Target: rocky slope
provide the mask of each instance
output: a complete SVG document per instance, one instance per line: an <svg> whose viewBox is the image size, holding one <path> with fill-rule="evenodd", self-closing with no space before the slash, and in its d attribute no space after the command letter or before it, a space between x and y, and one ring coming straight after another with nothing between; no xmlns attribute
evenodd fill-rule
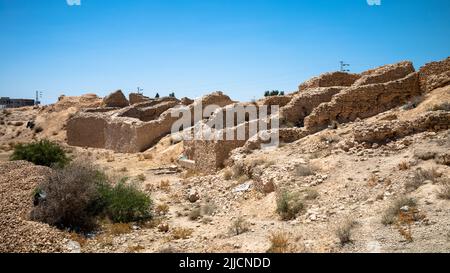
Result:
<svg viewBox="0 0 450 273"><path fill-rule="evenodd" d="M261 149L258 142L251 138L244 147L232 151L225 168L207 175L177 166L177 161L184 151L183 142L176 136L167 135L147 151L131 154L96 148L70 147L64 144L74 157L84 157L99 165L109 174L129 177L151 196L155 203L155 220L145 224L132 224L126 232L119 234L106 230L87 239L77 238L83 252L264 252L270 250L272 234L281 234L287 241L286 252L450 252L450 134L450 87L448 79L448 59L437 63L431 63L416 71L410 62L385 66L358 74L329 73L315 78L301 85L298 92L285 96L266 98L255 103L262 105L281 104L280 114L284 120L282 138L286 140L278 147ZM40 224L27 221L33 187L51 170L22 162L0 164L1 204L1 252L48 252L71 251L69 235ZM10 110L1 114L0 146L4 151L4 161L10 152L12 142L26 142L45 137L65 143L64 123L79 110L117 102L105 101L91 95L79 98L63 98L54 105L43 108L29 108ZM284 222L277 212L277 199L283 191L295 194L303 206L296 218ZM140 108L139 103L149 103L146 113L157 118L155 107L166 107L140 96L137 106L126 106L123 96L117 96L124 108L115 111L122 113ZM386 223L386 215L401 198L414 198L415 204L402 204L397 210L402 219L391 224ZM231 233L229 228L239 219L246 232L238 235ZM347 225L350 238L344 245L337 231ZM31 119L44 129L40 132L24 128ZM232 101L227 97L223 106L233 107ZM176 104L192 105L192 100L182 100ZM337 122L329 127L331 121Z"/></svg>

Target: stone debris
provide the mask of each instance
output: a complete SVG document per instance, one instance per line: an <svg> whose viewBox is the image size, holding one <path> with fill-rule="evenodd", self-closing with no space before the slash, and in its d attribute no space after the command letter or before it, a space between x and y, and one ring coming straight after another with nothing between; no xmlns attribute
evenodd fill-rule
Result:
<svg viewBox="0 0 450 273"><path fill-rule="evenodd" d="M62 252L70 251L65 242L65 237L63 233L45 224L29 221L29 215L33 206L33 194L38 184L42 182L50 173L51 169L44 167L36 166L31 163L19 161L0 164L0 195L0 236L1 240L0 245L0 252L23 252L27 253Z"/></svg>

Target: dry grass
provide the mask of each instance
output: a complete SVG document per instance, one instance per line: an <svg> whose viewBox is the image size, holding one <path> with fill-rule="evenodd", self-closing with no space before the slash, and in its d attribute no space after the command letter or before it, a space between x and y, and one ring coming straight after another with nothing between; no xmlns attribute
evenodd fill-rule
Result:
<svg viewBox="0 0 450 273"><path fill-rule="evenodd" d="M356 223L354 220L352 220L348 219L339 225L335 232L338 238L341 245L342 246L352 242L351 237L351 232L354 227L355 227Z"/></svg>
<svg viewBox="0 0 450 273"><path fill-rule="evenodd" d="M410 169L410 167L411 167L409 163L405 161L402 162L398 165L398 169L401 171L405 171Z"/></svg>
<svg viewBox="0 0 450 273"><path fill-rule="evenodd" d="M236 178L236 181L240 184L244 183L250 180L250 179L247 175L243 174L245 175L242 175Z"/></svg>
<svg viewBox="0 0 450 273"><path fill-rule="evenodd" d="M242 217L240 217L234 221L233 222L229 228L230 233L237 236L244 233L249 231L250 224Z"/></svg>
<svg viewBox="0 0 450 273"><path fill-rule="evenodd" d="M276 162L272 160L268 160L264 158L257 158L259 159L255 159L250 163L251 168L256 168L254 167L260 166L264 168L267 168L276 164Z"/></svg>
<svg viewBox="0 0 450 273"><path fill-rule="evenodd" d="M184 239L182 240L187 239L192 235L193 231L192 229L186 228L179 227L172 229L172 238L175 240Z"/></svg>
<svg viewBox="0 0 450 273"><path fill-rule="evenodd" d="M143 246L139 245L135 245L131 246L128 246L127 251L129 253L138 253L145 249Z"/></svg>
<svg viewBox="0 0 450 273"><path fill-rule="evenodd" d="M146 176L144 174L140 174L136 177L138 181L144 182L146 180Z"/></svg>
<svg viewBox="0 0 450 273"><path fill-rule="evenodd" d="M290 243L291 239L289 234L285 232L273 232L269 237L270 243L271 241L271 247L266 251L269 253L288 253L293 252L293 248Z"/></svg>
<svg viewBox="0 0 450 273"><path fill-rule="evenodd" d="M323 134L319 137L321 142L326 142L324 143L331 144L336 143L340 141L340 137L338 135L334 134Z"/></svg>
<svg viewBox="0 0 450 273"><path fill-rule="evenodd" d="M314 200L318 198L319 196L319 194L317 190L310 188L309 187L306 191L305 196L305 200Z"/></svg>
<svg viewBox="0 0 450 273"><path fill-rule="evenodd" d="M70 232L69 234L69 238L73 241L74 241L80 244L81 247L85 246L87 244L88 240L84 235L74 232Z"/></svg>
<svg viewBox="0 0 450 273"><path fill-rule="evenodd" d="M185 179L187 179L193 177L201 176L203 174L195 170L189 169L187 170L181 174L181 177Z"/></svg>
<svg viewBox="0 0 450 273"><path fill-rule="evenodd" d="M165 204L158 204L155 208L155 214L161 216L167 215L169 211L169 205Z"/></svg>
<svg viewBox="0 0 450 273"><path fill-rule="evenodd" d="M232 179L233 175L233 174L232 170L228 169L226 169L223 173L223 175L224 179L228 181Z"/></svg>
<svg viewBox="0 0 450 273"><path fill-rule="evenodd" d="M382 216L382 223L385 225L391 225L397 221L397 219L401 212L401 208L407 206L413 209L417 207L417 203L415 199L404 196L401 197L393 201L389 207L386 210Z"/></svg>
<svg viewBox="0 0 450 273"><path fill-rule="evenodd" d="M436 152L432 151L424 150L417 150L415 151L414 152L414 157L418 159L426 161L429 160L434 159L436 155Z"/></svg>
<svg viewBox="0 0 450 273"><path fill-rule="evenodd" d="M294 174L299 177L304 177L311 176L315 174L315 170L309 165L302 164L295 166Z"/></svg>
<svg viewBox="0 0 450 273"><path fill-rule="evenodd" d="M189 214L189 218L191 221L195 221L199 219L201 216L201 209L199 208L195 208L191 210Z"/></svg>
<svg viewBox="0 0 450 273"><path fill-rule="evenodd" d="M243 163L242 163L239 162L234 165L233 164L232 171L233 175L231 176L235 179L236 179L245 175L246 175L245 171L245 167Z"/></svg>
<svg viewBox="0 0 450 273"><path fill-rule="evenodd" d="M424 170L419 168L415 171L412 179L408 180L405 184L405 190L409 191L410 192L415 190L422 186L426 181L431 181L434 183L438 181L436 180L442 176L435 168L433 168L428 170Z"/></svg>
<svg viewBox="0 0 450 273"><path fill-rule="evenodd" d="M375 174L371 174L371 176L369 178L367 183L369 187L375 187L378 183L379 179L378 178Z"/></svg>
<svg viewBox="0 0 450 273"><path fill-rule="evenodd" d="M171 187L170 182L169 180L161 180L158 188L163 191L165 192L169 192L171 191Z"/></svg>
<svg viewBox="0 0 450 273"><path fill-rule="evenodd" d="M202 215L213 215L217 208L216 207L213 203L209 202L205 202L201 207L201 211Z"/></svg>
<svg viewBox="0 0 450 273"><path fill-rule="evenodd" d="M127 234L131 232L132 230L132 228L130 224L122 223L113 223L115 224L111 224L107 225L106 229L106 233L109 235L118 235Z"/></svg>

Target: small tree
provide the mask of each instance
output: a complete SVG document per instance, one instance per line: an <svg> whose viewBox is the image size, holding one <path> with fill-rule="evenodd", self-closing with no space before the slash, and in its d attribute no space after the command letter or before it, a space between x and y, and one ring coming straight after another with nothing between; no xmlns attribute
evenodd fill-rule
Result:
<svg viewBox="0 0 450 273"><path fill-rule="evenodd" d="M278 96L279 95L279 91L277 90L273 90L272 92L271 90L270 96Z"/></svg>
<svg viewBox="0 0 450 273"><path fill-rule="evenodd" d="M280 96L284 96L285 94L284 90L283 92L282 90L280 93Z"/></svg>
<svg viewBox="0 0 450 273"><path fill-rule="evenodd" d="M45 166L50 167L54 165L61 167L66 165L69 161L69 159L66 155L66 153L58 144L51 142L47 140L41 140L41 141L28 144L20 144L14 147L14 151L10 158L11 161L23 160L31 162L37 165Z"/></svg>
<svg viewBox="0 0 450 273"><path fill-rule="evenodd" d="M169 94L169 97L175 98L176 97L174 92L173 92Z"/></svg>
<svg viewBox="0 0 450 273"><path fill-rule="evenodd" d="M156 99L160 98L160 97L159 93L156 93L155 97Z"/></svg>
<svg viewBox="0 0 450 273"><path fill-rule="evenodd" d="M265 91L264 95L265 97L269 97L270 95L270 91Z"/></svg>

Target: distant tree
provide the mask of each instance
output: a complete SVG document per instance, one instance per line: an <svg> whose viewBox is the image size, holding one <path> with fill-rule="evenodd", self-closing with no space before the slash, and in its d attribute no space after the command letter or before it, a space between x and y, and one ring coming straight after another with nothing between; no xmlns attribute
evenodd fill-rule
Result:
<svg viewBox="0 0 450 273"><path fill-rule="evenodd" d="M280 93L280 96L284 96L285 94L284 90L283 92L282 90Z"/></svg>
<svg viewBox="0 0 450 273"><path fill-rule="evenodd" d="M270 96L278 96L279 95L279 91L278 90L274 90L270 92Z"/></svg>
<svg viewBox="0 0 450 273"><path fill-rule="evenodd" d="M160 98L160 97L159 93L156 93L155 98Z"/></svg>
<svg viewBox="0 0 450 273"><path fill-rule="evenodd" d="M269 97L270 95L270 91L265 91L264 95L265 97Z"/></svg>
<svg viewBox="0 0 450 273"><path fill-rule="evenodd" d="M175 98L176 97L174 92L173 92L169 94L169 97Z"/></svg>

